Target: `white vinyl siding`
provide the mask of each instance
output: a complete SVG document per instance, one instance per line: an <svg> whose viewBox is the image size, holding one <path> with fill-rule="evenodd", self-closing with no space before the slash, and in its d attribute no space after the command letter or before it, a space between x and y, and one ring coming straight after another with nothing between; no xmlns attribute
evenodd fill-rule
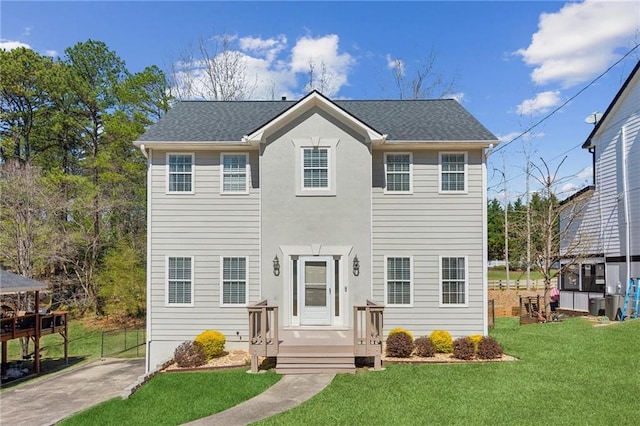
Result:
<svg viewBox="0 0 640 426"><path fill-rule="evenodd" d="M194 154L175 154L169 153L167 156L167 193L188 193L190 194L194 192L194 175L193 170L194 158Z"/></svg>
<svg viewBox="0 0 640 426"><path fill-rule="evenodd" d="M385 153L385 193L412 193L413 189L413 170L412 153Z"/></svg>
<svg viewBox="0 0 640 426"><path fill-rule="evenodd" d="M221 155L221 171L222 175L221 180L222 181L221 192L225 194L249 194L249 181L250 173L248 159L248 154L237 154L225 153Z"/></svg>
<svg viewBox="0 0 640 426"><path fill-rule="evenodd" d="M222 265L221 269L222 273L221 280L221 293L222 295L221 306L230 306L241 305L243 306L247 304L247 257L223 257L221 260Z"/></svg>
<svg viewBox="0 0 640 426"><path fill-rule="evenodd" d="M193 306L193 257L167 257L167 269L166 304L169 306Z"/></svg>
<svg viewBox="0 0 640 426"><path fill-rule="evenodd" d="M466 257L440 257L440 302L441 306L468 306L467 299L467 262Z"/></svg>
<svg viewBox="0 0 640 426"><path fill-rule="evenodd" d="M329 188L329 148L303 148L303 188Z"/></svg>
<svg viewBox="0 0 640 426"><path fill-rule="evenodd" d="M439 155L440 179L440 192L445 193L467 193L467 153L451 153L441 152Z"/></svg>
<svg viewBox="0 0 640 426"><path fill-rule="evenodd" d="M412 295L413 291L412 257L389 257L385 256L385 305L402 306L412 306L413 299Z"/></svg>

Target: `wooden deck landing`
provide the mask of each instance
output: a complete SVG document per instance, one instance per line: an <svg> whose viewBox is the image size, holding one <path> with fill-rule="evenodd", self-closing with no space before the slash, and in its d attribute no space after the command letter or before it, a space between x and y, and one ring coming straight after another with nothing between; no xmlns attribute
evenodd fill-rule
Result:
<svg viewBox="0 0 640 426"><path fill-rule="evenodd" d="M349 330L319 329L287 329L279 331L279 352L277 356L276 371L280 374L344 373L355 373L355 356L353 332Z"/></svg>

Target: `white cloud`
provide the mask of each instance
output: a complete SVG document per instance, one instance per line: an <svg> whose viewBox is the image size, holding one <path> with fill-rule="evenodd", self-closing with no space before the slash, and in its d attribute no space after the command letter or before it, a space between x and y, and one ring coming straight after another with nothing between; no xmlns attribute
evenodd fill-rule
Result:
<svg viewBox="0 0 640 426"><path fill-rule="evenodd" d="M349 71L355 63L354 57L347 53L339 53L339 35L331 34L317 38L306 36L297 40L296 45L292 48L291 57L290 68L292 72L304 74L308 73L311 63L319 70L324 67L326 71L326 76L330 81L325 94L331 96L337 93L343 85L347 84Z"/></svg>
<svg viewBox="0 0 640 426"><path fill-rule="evenodd" d="M569 182L565 184L560 188L560 194L565 194L570 192L574 192L578 187L575 183L571 182Z"/></svg>
<svg viewBox="0 0 640 426"><path fill-rule="evenodd" d="M405 64L403 60L398 58L393 58L388 54L387 53L386 57L388 68L392 70L399 70L401 76L405 74Z"/></svg>
<svg viewBox="0 0 640 426"><path fill-rule="evenodd" d="M285 49L287 45L287 40L286 36L281 34L275 38L264 39L257 37L243 37L239 39L239 43L240 49L246 52L250 52L264 57L271 61L273 61L279 53Z"/></svg>
<svg viewBox="0 0 640 426"><path fill-rule="evenodd" d="M458 93L453 93L445 94L444 98L451 99L455 99L458 103L462 104L465 94L462 92L456 92Z"/></svg>
<svg viewBox="0 0 640 426"><path fill-rule="evenodd" d="M561 100L559 91L547 91L536 94L535 98L524 100L516 109L517 113L521 115L533 115L545 113L555 106L559 105Z"/></svg>
<svg viewBox="0 0 640 426"><path fill-rule="evenodd" d="M504 135L498 135L498 140L502 142L508 142L519 136L523 131L515 131ZM519 138L523 140L528 140L541 138L545 136L545 132L536 132L534 133L530 132Z"/></svg>
<svg viewBox="0 0 640 426"><path fill-rule="evenodd" d="M28 26L29 27L25 27L23 31L23 36L29 36L31 33L32 27Z"/></svg>
<svg viewBox="0 0 640 426"><path fill-rule="evenodd" d="M541 85L556 81L567 87L587 81L603 71L616 59L620 56L616 49L626 46L637 34L640 29L640 3L633 1L608 2L593 0L586 0L580 3L568 3L556 13L544 13L540 15L538 30L532 37L530 45L525 49L520 49L516 53L520 55L527 64L535 67L531 75L532 80L537 84Z"/></svg>
<svg viewBox="0 0 640 426"><path fill-rule="evenodd" d="M22 47L26 48L31 49L31 46L25 43L24 43L17 41L13 41L4 39L0 39L0 49L9 51L18 48Z"/></svg>
<svg viewBox="0 0 640 426"><path fill-rule="evenodd" d="M593 170L592 166L587 166L589 167L586 167L582 170L576 174L576 177L580 179L584 179L591 178L593 174Z"/></svg>
<svg viewBox="0 0 640 426"><path fill-rule="evenodd" d="M58 56L58 52L55 50L46 50L44 53L45 56L51 57L53 58Z"/></svg>

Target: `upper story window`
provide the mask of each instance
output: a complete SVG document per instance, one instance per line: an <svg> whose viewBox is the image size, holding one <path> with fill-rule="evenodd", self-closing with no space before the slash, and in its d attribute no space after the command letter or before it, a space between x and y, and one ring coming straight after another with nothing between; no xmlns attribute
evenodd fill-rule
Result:
<svg viewBox="0 0 640 426"><path fill-rule="evenodd" d="M466 257L441 257L440 261L441 267L440 272L441 284L440 301L441 305L452 306L468 306L467 297L467 289L468 291L467 278Z"/></svg>
<svg viewBox="0 0 640 426"><path fill-rule="evenodd" d="M413 178L412 174L413 170L412 155L411 153L385 153L385 176L386 180L385 191L387 193L411 193L413 189Z"/></svg>
<svg viewBox="0 0 640 426"><path fill-rule="evenodd" d="M247 257L222 257L221 301L221 305L247 305Z"/></svg>
<svg viewBox="0 0 640 426"><path fill-rule="evenodd" d="M385 304L391 306L412 306L412 283L413 279L412 266L412 257L386 257L385 262Z"/></svg>
<svg viewBox="0 0 640 426"><path fill-rule="evenodd" d="M221 158L222 179L221 192L224 193L248 194L249 190L249 171L248 154L241 153L243 154L222 154Z"/></svg>
<svg viewBox="0 0 640 426"><path fill-rule="evenodd" d="M303 188L329 188L329 148L324 148L314 147L312 148L303 148Z"/></svg>
<svg viewBox="0 0 640 426"><path fill-rule="evenodd" d="M193 193L193 172L194 154L167 154L168 175L167 188L169 193Z"/></svg>
<svg viewBox="0 0 640 426"><path fill-rule="evenodd" d="M467 193L467 153L439 153L440 181L440 193Z"/></svg>
<svg viewBox="0 0 640 426"><path fill-rule="evenodd" d="M167 278L166 301L167 305L174 306L193 306L193 257L167 257Z"/></svg>

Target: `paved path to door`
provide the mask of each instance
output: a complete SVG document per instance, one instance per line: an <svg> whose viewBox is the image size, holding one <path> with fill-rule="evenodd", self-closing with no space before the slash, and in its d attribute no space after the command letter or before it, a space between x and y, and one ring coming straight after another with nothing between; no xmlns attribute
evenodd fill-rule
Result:
<svg viewBox="0 0 640 426"><path fill-rule="evenodd" d="M0 393L0 424L16 426L32 426L51 425L77 412L117 396L121 396L129 386L133 385L145 372L144 359L108 359L95 361L79 367L33 380Z"/></svg>
<svg viewBox="0 0 640 426"><path fill-rule="evenodd" d="M257 396L240 404L220 413L188 423L189 426L206 426L210 425L241 426L267 418L295 407L323 390L334 378L335 374L309 374L305 375L284 375L276 384Z"/></svg>

